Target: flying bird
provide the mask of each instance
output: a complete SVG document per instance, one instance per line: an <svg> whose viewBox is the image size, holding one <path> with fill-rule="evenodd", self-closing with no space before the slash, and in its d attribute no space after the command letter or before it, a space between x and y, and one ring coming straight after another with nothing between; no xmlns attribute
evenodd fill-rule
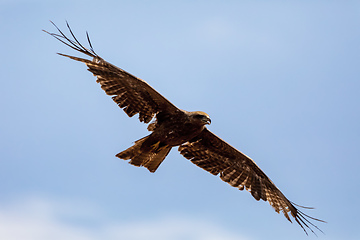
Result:
<svg viewBox="0 0 360 240"><path fill-rule="evenodd" d="M84 47L77 39L67 22L67 26L72 38L67 37L52 21L59 33L53 33L46 32L71 48L90 57L92 59L81 58L60 53L58 54L86 64L90 72L97 77L97 81L106 94L112 96L113 101L131 118L138 113L139 121L150 125L146 128L152 133L136 141L134 145L116 155L120 159L129 160L130 164L147 168L150 172L154 173L173 147L178 147L179 153L196 165L214 175L219 175L220 179L241 190L247 189L256 200L268 201L278 214L282 212L288 221L292 222L290 216L296 221L307 234L307 230L314 232L312 227L321 231L311 220L323 222L300 211L297 207L308 208L296 204L287 199L270 179L257 165L253 160L224 141L209 130L205 125L210 125L211 121L209 115L201 111L189 112L178 108L143 80L106 61L94 52L88 33L86 33L89 47Z"/></svg>

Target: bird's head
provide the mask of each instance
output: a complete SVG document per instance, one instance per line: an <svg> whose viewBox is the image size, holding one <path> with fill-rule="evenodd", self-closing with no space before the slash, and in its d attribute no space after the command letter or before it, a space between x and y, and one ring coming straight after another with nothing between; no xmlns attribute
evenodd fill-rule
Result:
<svg viewBox="0 0 360 240"><path fill-rule="evenodd" d="M209 125L211 124L211 120L209 116L209 115L204 112L200 111L195 111L193 112L189 112L189 116L192 122L197 123L200 125Z"/></svg>

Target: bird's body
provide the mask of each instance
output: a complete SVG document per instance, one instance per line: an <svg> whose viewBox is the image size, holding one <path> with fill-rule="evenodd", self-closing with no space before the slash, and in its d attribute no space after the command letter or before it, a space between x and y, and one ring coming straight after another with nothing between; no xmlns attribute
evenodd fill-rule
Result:
<svg viewBox="0 0 360 240"><path fill-rule="evenodd" d="M222 180L241 190L246 189L257 200L268 201L278 214L282 212L291 223L291 215L306 233L305 227L312 231L311 225L319 230L309 219L320 221L305 214L298 209L295 204L288 200L284 195L257 165L253 160L230 145L207 129L205 125L212 123L209 116L205 113L199 111L189 112L179 109L144 81L107 62L95 53L88 38L90 49L86 48L76 39L69 26L68 27L74 40L70 39L55 26L61 34L48 33L75 50L91 57L92 60L61 54L74 60L82 62L88 66L88 70L93 73L101 87L126 114L130 117L138 114L140 122L149 123L148 128L151 134L136 141L133 146L117 154L119 158L127 160L135 166L144 166L151 172L155 172L172 148L177 146L181 154L193 163L214 175L219 175Z"/></svg>
<svg viewBox="0 0 360 240"><path fill-rule="evenodd" d="M149 125L149 130L151 129L153 131L150 137L157 138L167 145L173 146L177 146L189 141L201 133L205 129L205 125L210 123L210 117L206 113L198 111L193 112L189 112L182 110L174 114L165 118L166 119L161 119L161 117L158 113L156 122L152 123L155 125Z"/></svg>
<svg viewBox="0 0 360 240"><path fill-rule="evenodd" d="M126 160L131 159L130 163L136 166L144 166L151 172L155 172L158 167L170 151L172 147L178 146L190 141L201 134L204 129L206 124L210 124L210 118L206 113L198 111L194 112L188 112L183 110L179 110L172 114L165 117L161 114L157 114L156 121L150 124L148 128L153 133L135 142L134 146L116 155L118 157Z"/></svg>

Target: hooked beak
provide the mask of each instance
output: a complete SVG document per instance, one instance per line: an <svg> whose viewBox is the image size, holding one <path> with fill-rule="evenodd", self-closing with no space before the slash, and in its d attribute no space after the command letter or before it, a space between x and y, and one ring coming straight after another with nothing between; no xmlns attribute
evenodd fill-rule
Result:
<svg viewBox="0 0 360 240"><path fill-rule="evenodd" d="M210 118L206 118L202 121L204 121L205 125L210 125L211 123L211 119Z"/></svg>

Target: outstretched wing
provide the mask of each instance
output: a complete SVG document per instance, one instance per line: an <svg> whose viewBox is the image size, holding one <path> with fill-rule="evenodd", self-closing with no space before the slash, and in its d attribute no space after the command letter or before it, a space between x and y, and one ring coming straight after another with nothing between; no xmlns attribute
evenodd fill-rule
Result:
<svg viewBox="0 0 360 240"><path fill-rule="evenodd" d="M289 215L290 214L303 229L307 233L305 227L314 232L311 228L311 225L321 231L318 227L308 220L311 219L323 222L323 221L309 216L298 210L295 206L298 206L287 199L279 189L275 185L255 163L253 160L231 146L205 128L200 136L180 146L179 150L182 155L198 166L215 175L220 174L220 178L232 186L243 190L244 188L249 191L256 200L261 200L268 201L278 214L282 212L287 219L291 222Z"/></svg>
<svg viewBox="0 0 360 240"><path fill-rule="evenodd" d="M97 78L97 82L100 83L101 87L117 104L121 108L126 112L129 117L139 114L139 120L148 124L157 113L171 114L179 111L180 110L143 80L132 75L122 69L115 66L107 62L97 55L93 49L88 35L89 48L84 47L75 37L68 24L66 24L73 39L68 38L53 22L52 24L56 27L60 34L46 32L73 49L92 57L92 60L67 55L59 53L59 55L65 56L77 61L83 62L88 66L88 70L94 74Z"/></svg>

